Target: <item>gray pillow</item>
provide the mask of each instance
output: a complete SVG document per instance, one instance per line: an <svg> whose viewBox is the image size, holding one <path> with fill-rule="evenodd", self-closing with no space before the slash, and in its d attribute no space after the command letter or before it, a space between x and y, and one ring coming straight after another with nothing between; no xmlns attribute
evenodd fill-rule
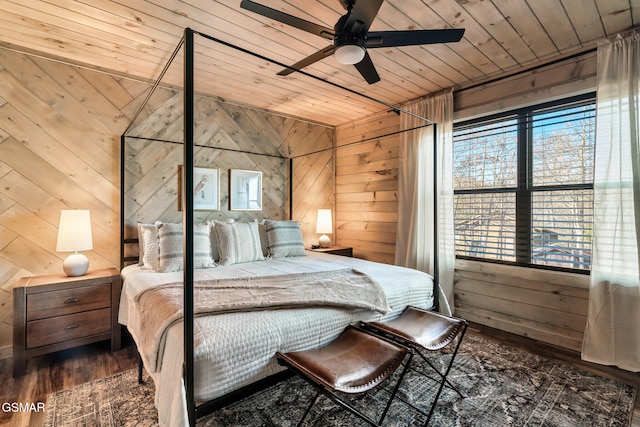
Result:
<svg viewBox="0 0 640 427"><path fill-rule="evenodd" d="M299 256L305 256L306 254L302 238L302 234L299 225L298 221L281 221L265 220L265 227L267 234L268 247L270 256L276 258Z"/></svg>
<svg viewBox="0 0 640 427"><path fill-rule="evenodd" d="M260 240L261 244L261 248L264 256L266 257L269 255L268 246L267 234L265 226L265 220L260 220L262 221L258 221L258 227Z"/></svg>
<svg viewBox="0 0 640 427"><path fill-rule="evenodd" d="M210 226L210 235L211 251L211 255L214 262L218 262L220 257L217 239L214 227L215 227L215 221L208 220L210 221L206 221L206 224Z"/></svg>
<svg viewBox="0 0 640 427"><path fill-rule="evenodd" d="M179 271L183 269L183 229L182 224L163 223L158 225L159 247L160 254L158 271L163 272ZM193 242L194 250L193 259L194 269L198 269L216 267L211 255L210 225L204 224L195 224Z"/></svg>
<svg viewBox="0 0 640 427"><path fill-rule="evenodd" d="M265 260L261 247L257 222L234 222L230 223L216 222L214 228L217 238L219 253L220 255L219 264L226 265L256 261Z"/></svg>

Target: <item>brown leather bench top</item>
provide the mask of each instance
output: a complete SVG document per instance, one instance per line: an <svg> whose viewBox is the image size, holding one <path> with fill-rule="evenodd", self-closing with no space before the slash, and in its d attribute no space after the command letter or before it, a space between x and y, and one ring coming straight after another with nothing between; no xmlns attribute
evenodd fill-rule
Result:
<svg viewBox="0 0 640 427"><path fill-rule="evenodd" d="M360 393L368 390L376 386L389 377L402 362L407 353L408 349L352 327L348 327L338 338L322 348L298 352L278 353L277 357L321 384L331 389L347 393Z"/></svg>

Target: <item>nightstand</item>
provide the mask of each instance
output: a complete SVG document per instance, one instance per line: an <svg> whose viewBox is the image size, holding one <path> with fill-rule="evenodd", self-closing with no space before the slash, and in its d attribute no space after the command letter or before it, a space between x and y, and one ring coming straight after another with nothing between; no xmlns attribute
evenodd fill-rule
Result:
<svg viewBox="0 0 640 427"><path fill-rule="evenodd" d="M332 254L350 257L354 256L353 255L353 248L349 247L335 246L330 246L327 248L313 248L307 249L312 251L317 252Z"/></svg>
<svg viewBox="0 0 640 427"><path fill-rule="evenodd" d="M119 350L121 346L121 328L117 321L121 288L119 271L114 268L91 271L80 277L68 277L63 274L22 278L14 288L13 335L13 377L24 375L27 358L105 340L111 340L111 351Z"/></svg>

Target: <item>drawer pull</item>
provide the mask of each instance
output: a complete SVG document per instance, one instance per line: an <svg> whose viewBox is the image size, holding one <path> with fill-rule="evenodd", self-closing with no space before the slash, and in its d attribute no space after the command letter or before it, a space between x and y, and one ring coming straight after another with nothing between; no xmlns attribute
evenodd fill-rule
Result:
<svg viewBox="0 0 640 427"><path fill-rule="evenodd" d="M64 300L64 304L70 304L79 302L79 299L77 298L70 298L65 301Z"/></svg>
<svg viewBox="0 0 640 427"><path fill-rule="evenodd" d="M69 330L74 329L79 327L79 325L77 324L72 324L65 326L64 330Z"/></svg>

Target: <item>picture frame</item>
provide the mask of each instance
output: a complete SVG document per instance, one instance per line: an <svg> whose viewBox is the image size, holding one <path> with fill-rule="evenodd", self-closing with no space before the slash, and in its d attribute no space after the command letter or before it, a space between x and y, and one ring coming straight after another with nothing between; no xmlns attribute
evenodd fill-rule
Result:
<svg viewBox="0 0 640 427"><path fill-rule="evenodd" d="M205 211L220 210L220 170L216 168L202 167L193 167L193 206L194 210ZM179 164L178 179L178 211L182 210L182 192L183 167Z"/></svg>
<svg viewBox="0 0 640 427"><path fill-rule="evenodd" d="M256 171L236 169L231 169L229 183L230 189L229 198L230 210L258 211L262 211L262 171Z"/></svg>

